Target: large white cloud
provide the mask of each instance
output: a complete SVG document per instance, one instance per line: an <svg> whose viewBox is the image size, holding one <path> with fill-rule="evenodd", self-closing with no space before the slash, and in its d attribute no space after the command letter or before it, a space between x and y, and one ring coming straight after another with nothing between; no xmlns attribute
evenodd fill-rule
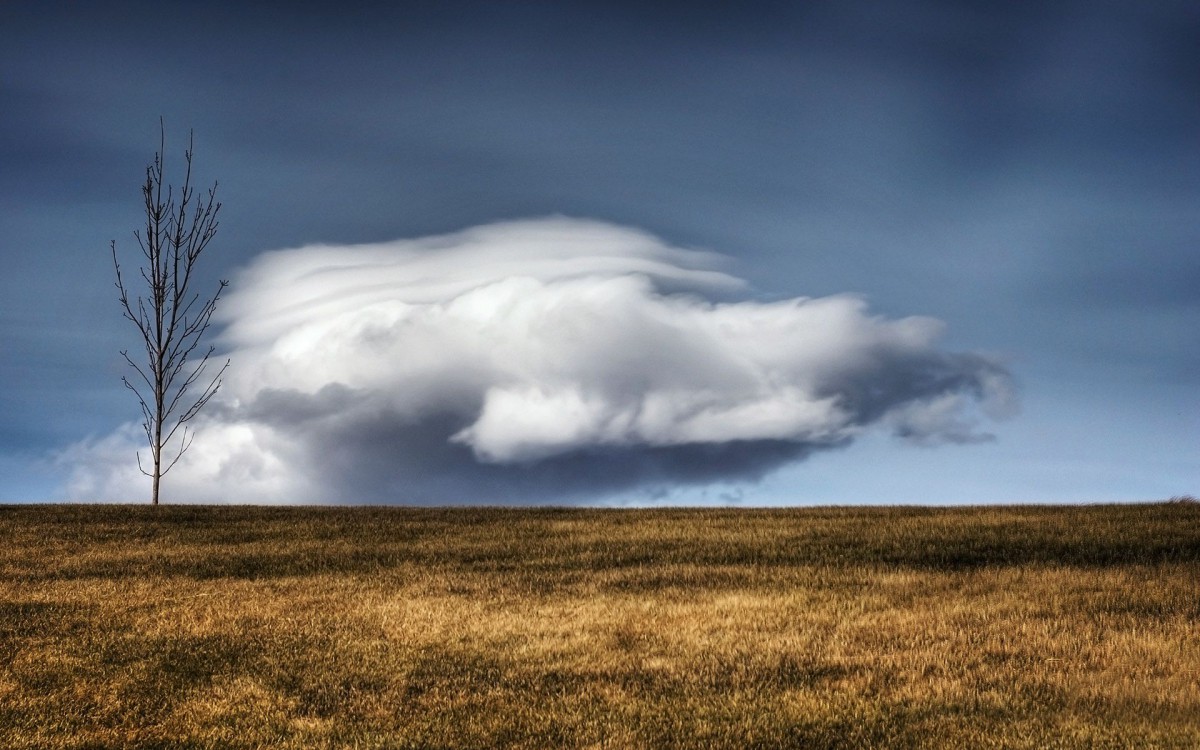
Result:
<svg viewBox="0 0 1200 750"><path fill-rule="evenodd" d="M862 300L850 295L773 302L749 301L745 283L721 270L721 256L671 247L645 232L597 222L551 218L489 225L446 236L349 247L315 246L265 253L238 274L219 311L225 327L219 342L234 361L223 389L196 424L197 440L165 482L167 501L479 503L564 501L632 488L660 489L673 484L752 479L817 450L846 444L874 425L920 443L965 442L987 437L974 431L979 413L1009 408L1009 377L1000 365L980 355L946 353L935 348L942 324L919 316L890 321L870 314ZM60 458L72 470L68 493L78 499L140 498L146 491L134 463L138 432L127 425L108 437L71 446Z"/></svg>

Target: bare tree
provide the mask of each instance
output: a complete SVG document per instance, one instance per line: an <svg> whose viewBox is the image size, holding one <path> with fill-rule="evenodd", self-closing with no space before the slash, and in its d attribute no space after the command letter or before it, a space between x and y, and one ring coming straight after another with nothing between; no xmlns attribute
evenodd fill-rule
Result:
<svg viewBox="0 0 1200 750"><path fill-rule="evenodd" d="M214 296L203 300L192 288L196 263L217 232L220 203L215 200L217 183L207 191L207 199L197 199L192 188L192 133L185 153L186 171L179 191L164 183L165 129L160 118L160 147L148 169L142 188L146 219L145 230L133 232L145 260L139 272L146 292L132 301L118 261L115 241L110 243L123 315L135 325L145 346L145 360L135 361L125 349L120 353L137 375L121 379L138 398L153 468L144 468L138 451L138 465L142 473L152 478L152 504L159 504L160 478L175 466L195 437L188 424L219 390L222 375L230 364L227 359L211 379L204 376L215 347L199 348L227 280L221 280ZM178 450L163 451L178 434Z"/></svg>

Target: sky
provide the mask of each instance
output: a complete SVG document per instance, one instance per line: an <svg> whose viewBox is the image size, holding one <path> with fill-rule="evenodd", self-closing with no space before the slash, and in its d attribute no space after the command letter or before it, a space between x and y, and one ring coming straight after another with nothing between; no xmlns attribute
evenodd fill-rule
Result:
<svg viewBox="0 0 1200 750"><path fill-rule="evenodd" d="M165 122L167 179L177 182L188 131L194 131L196 182L218 185L221 225L198 270L207 289L229 279L209 336L230 367L220 392L194 423L196 441L164 481L164 502L705 505L1052 503L1141 501L1200 492L1200 7L1193 2L1105 2L515 3L70 3L7 1L0 6L0 502L146 500L150 481L138 474L139 418L119 352L139 344L118 306L108 243L134 268L143 176Z"/></svg>

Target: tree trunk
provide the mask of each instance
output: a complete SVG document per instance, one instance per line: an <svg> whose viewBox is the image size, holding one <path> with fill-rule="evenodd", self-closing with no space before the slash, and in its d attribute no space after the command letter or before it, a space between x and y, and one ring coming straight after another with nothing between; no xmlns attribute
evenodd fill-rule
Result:
<svg viewBox="0 0 1200 750"><path fill-rule="evenodd" d="M161 426L156 432L156 438L155 445L152 446L152 459L153 463L152 478L152 505L159 505L159 490L161 474Z"/></svg>

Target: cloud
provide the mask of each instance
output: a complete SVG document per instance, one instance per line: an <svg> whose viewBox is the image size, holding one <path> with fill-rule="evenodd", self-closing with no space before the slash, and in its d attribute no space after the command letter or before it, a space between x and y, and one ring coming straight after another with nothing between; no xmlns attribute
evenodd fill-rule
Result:
<svg viewBox="0 0 1200 750"><path fill-rule="evenodd" d="M167 501L473 503L574 502L632 490L652 493L683 484L751 481L814 452L847 445L868 429L885 429L918 444L979 441L978 422L1012 407L1010 378L1001 365L981 355L942 352L936 346L942 323L919 316L890 321L870 314L863 299L850 295L763 302L750 299L746 283L722 270L726 260L715 254L671 247L650 234L621 226L559 217L488 225L445 236L348 247L314 246L264 253L238 274L221 309L220 347L234 360L224 387L196 424L196 442L164 483ZM106 438L75 444L59 457L70 473L68 492L73 499L138 499L146 492L133 464L138 432L127 425Z"/></svg>

